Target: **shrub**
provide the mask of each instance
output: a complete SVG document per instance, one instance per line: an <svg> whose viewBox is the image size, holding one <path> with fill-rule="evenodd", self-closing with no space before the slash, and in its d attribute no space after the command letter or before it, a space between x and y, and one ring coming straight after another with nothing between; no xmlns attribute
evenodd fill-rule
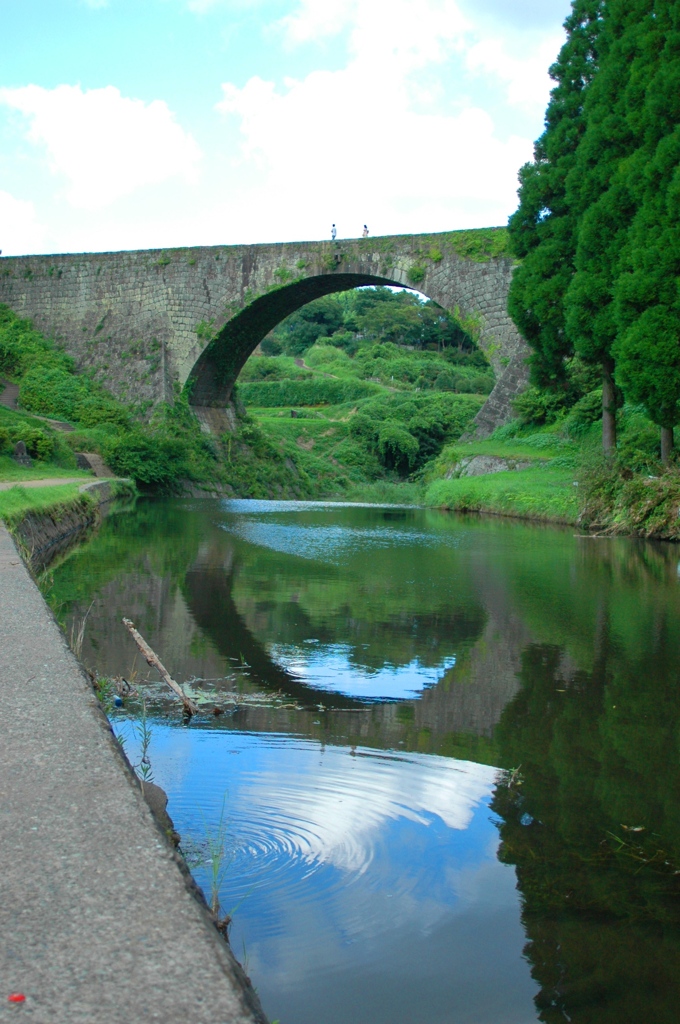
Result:
<svg viewBox="0 0 680 1024"><path fill-rule="evenodd" d="M193 475L189 462L187 446L183 440L158 433L154 434L132 431L109 439L102 445L102 454L105 460L118 475L134 478L138 483L157 486L163 489L170 489L183 477Z"/></svg>
<svg viewBox="0 0 680 1024"><path fill-rule="evenodd" d="M8 339L0 338L0 373L9 376L14 375L18 368L20 360L19 354L16 348L10 344Z"/></svg>
<svg viewBox="0 0 680 1024"><path fill-rule="evenodd" d="M251 356L246 363L239 377L240 383L265 380L280 380L285 375L278 361L268 357L261 357Z"/></svg>
<svg viewBox="0 0 680 1024"><path fill-rule="evenodd" d="M0 453L10 453L18 441L23 441L29 454L35 459L47 461L54 455L56 444L55 437L46 431L23 422L17 422L0 428Z"/></svg>
<svg viewBox="0 0 680 1024"><path fill-rule="evenodd" d="M354 333L347 331L339 331L324 340L326 344L342 350L351 355L355 354L359 348L359 344Z"/></svg>
<svg viewBox="0 0 680 1024"><path fill-rule="evenodd" d="M70 420L74 418L77 404L87 398L87 389L81 379L57 366L36 366L27 372L20 384L19 400L22 406L31 411L45 415L50 415Z"/></svg>
<svg viewBox="0 0 680 1024"><path fill-rule="evenodd" d="M378 434L378 425L375 420L364 413L357 413L351 418L349 426L349 434L353 439L361 441L370 446L374 444L377 440Z"/></svg>
<svg viewBox="0 0 680 1024"><path fill-rule="evenodd" d="M337 380L317 377L312 379L294 380L245 382L239 388L242 399L248 404L263 407L333 404L339 404L346 401L352 401L375 393L379 389L367 383L349 380Z"/></svg>
<svg viewBox="0 0 680 1024"><path fill-rule="evenodd" d="M454 391L458 390L459 376L454 370L447 368L439 372L434 382L434 389L440 391Z"/></svg>
<svg viewBox="0 0 680 1024"><path fill-rule="evenodd" d="M363 444L351 438L346 438L334 448L333 457L342 465L360 471L365 477L372 480L381 475L381 466L375 455Z"/></svg>
<svg viewBox="0 0 680 1024"><path fill-rule="evenodd" d="M260 348L263 354L268 357L279 355L282 351L282 345L274 338L270 336L266 336L260 343Z"/></svg>
<svg viewBox="0 0 680 1024"><path fill-rule="evenodd" d="M401 475L407 475L416 462L419 450L418 440L396 420L389 420L381 424L378 434L378 449L380 460L386 468L395 470Z"/></svg>
<svg viewBox="0 0 680 1024"><path fill-rule="evenodd" d="M24 441L29 455L38 460L47 461L52 458L55 450L55 440L54 436L39 428L25 424L22 424L13 429L11 433L13 442Z"/></svg>
<svg viewBox="0 0 680 1024"><path fill-rule="evenodd" d="M530 386L527 390L513 400L512 405L522 422L527 425L542 425L554 422L564 413L564 396L554 392L540 390L534 386Z"/></svg>
<svg viewBox="0 0 680 1024"><path fill-rule="evenodd" d="M593 423L602 418L602 388L598 388L587 394L574 405L570 412L567 427L569 433L575 436L584 432Z"/></svg>
<svg viewBox="0 0 680 1024"><path fill-rule="evenodd" d="M102 396L91 396L77 402L74 410L73 419L86 427L92 427L104 423L111 423L128 430L130 426L130 417L127 411L119 404Z"/></svg>

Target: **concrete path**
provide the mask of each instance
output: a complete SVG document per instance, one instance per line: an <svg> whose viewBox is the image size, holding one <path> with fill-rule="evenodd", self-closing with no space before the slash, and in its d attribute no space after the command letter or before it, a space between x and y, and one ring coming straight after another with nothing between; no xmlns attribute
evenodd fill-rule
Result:
<svg viewBox="0 0 680 1024"><path fill-rule="evenodd" d="M256 998L242 981L240 969L181 872L177 856L161 832L123 760L86 679L19 556L10 535L0 525L0 1022L25 1020L41 1024L251 1024L260 1020ZM9 1002L11 993L24 993L25 1002Z"/></svg>

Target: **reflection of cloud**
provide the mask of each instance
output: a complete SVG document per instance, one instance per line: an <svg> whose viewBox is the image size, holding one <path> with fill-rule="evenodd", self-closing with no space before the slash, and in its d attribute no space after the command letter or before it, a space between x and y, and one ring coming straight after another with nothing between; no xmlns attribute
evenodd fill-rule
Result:
<svg viewBox="0 0 680 1024"><path fill-rule="evenodd" d="M295 645L274 645L269 648L270 657L298 679L313 687L362 698L407 699L427 687L436 685L447 671L456 664L455 656L447 657L434 667L425 666L416 658L406 664L396 665L385 664L379 671L363 667L356 662L360 659L360 651L347 644L331 644L315 645L311 650ZM356 661L350 661L353 653Z"/></svg>
<svg viewBox="0 0 680 1024"><path fill-rule="evenodd" d="M236 949L246 942L252 975L266 1007L283 1019L297 1020L303 1005L306 1019L325 1019L324 1006L336 1006L335 1019L362 1019L362 1006L381 1005L383 1019L421 1020L423 997L449 1008L455 998L456 1020L462 1024L495 1019L522 1024L531 1018L531 997L535 989L521 951L524 943L513 869L497 861L498 834L489 819L487 802L496 776L494 768L435 756L383 754L363 748L326 747L298 737L154 726L156 780L170 790L170 811L181 834L198 838L218 822L227 793L227 827L235 851L227 872L222 894L225 908L237 907L231 936ZM446 1012L427 1018L439 1022L450 1019ZM210 886L207 868L198 883ZM361 994L359 1007L349 1005L357 993Z"/></svg>
<svg viewBox="0 0 680 1024"><path fill-rule="evenodd" d="M431 817L438 817L450 829L463 830L469 825L475 807L491 790L496 771L486 766L434 757L413 755L404 758L370 754L354 756L341 748L326 749L319 761L318 747L310 744L305 766L301 765L298 747L297 770L292 778L278 768L259 769L256 780L244 781L240 797L259 819L263 821L272 816L289 830L289 841L295 843L298 836L300 853L305 861L332 865L345 872L364 872L372 860L375 844L388 820L405 819L427 826Z"/></svg>

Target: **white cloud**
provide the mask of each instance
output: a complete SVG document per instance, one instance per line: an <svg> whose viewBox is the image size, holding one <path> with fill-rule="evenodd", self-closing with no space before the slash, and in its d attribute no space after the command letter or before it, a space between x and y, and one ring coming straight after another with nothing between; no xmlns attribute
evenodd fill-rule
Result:
<svg viewBox="0 0 680 1024"><path fill-rule="evenodd" d="M484 39L473 45L466 54L466 66L471 70L493 75L506 84L508 102L512 105L524 106L544 110L547 102L549 90L553 84L549 78L548 69L554 61L562 42L562 37L555 34L548 36L539 42L528 54L514 55L508 52L506 42L497 38Z"/></svg>
<svg viewBox="0 0 680 1024"><path fill-rule="evenodd" d="M475 24L470 10L464 14L456 0L421 0L417 7L410 0L300 0L292 12L277 24L289 46L329 40L349 56L340 71L315 70L302 79L285 79L282 87L254 75L242 87L226 82L217 109L236 120L241 133L240 176L259 180L229 224L233 228L246 209L260 221L278 224L278 237L304 237L328 230L325 221L336 220L341 234L356 235L365 220L374 232L438 230L503 222L516 205L517 169L532 155L533 137L509 133L498 112L514 107L540 118L551 88L547 70L561 44L554 32L496 38L487 27ZM490 113L486 102L473 101L480 88L497 95Z"/></svg>
<svg viewBox="0 0 680 1024"><path fill-rule="evenodd" d="M0 90L0 102L26 115L30 119L29 140L46 147L52 172L65 176L68 182L67 199L72 206L90 210L102 208L144 186L156 184L177 176L193 180L201 153L193 138L179 126L165 102L158 100L148 103L124 97L114 86L84 91L78 86L61 85L51 90L35 85L20 88Z"/></svg>
<svg viewBox="0 0 680 1024"><path fill-rule="evenodd" d="M321 38L337 35L347 29L350 33L350 49L355 59L372 63L378 73L386 59L405 70L419 67L428 62L441 60L446 56L447 45L461 45L464 33L470 28L469 22L463 17L455 0L422 0L417 9L411 0L300 0L297 10L279 23L290 44L317 41Z"/></svg>
<svg viewBox="0 0 680 1024"><path fill-rule="evenodd" d="M39 223L33 203L28 201L18 199L4 191L0 191L0 245L3 255L14 255L41 251L45 235L45 227Z"/></svg>
<svg viewBox="0 0 680 1024"><path fill-rule="evenodd" d="M532 141L513 136L501 142L489 114L474 105L456 114L425 114L410 109L409 89L404 77L381 79L377 88L373 67L357 61L340 72L314 72L301 82L287 81L284 92L277 92L273 83L254 77L241 89L225 83L219 110L238 117L243 138L243 160L269 179L258 200L258 211L280 221L282 200L299 225L310 215L334 219L349 234L359 233L362 221L372 221L372 231L423 230L479 224L479 206L497 206L501 221L515 205L516 170L532 153ZM384 102L376 103L377 94Z"/></svg>

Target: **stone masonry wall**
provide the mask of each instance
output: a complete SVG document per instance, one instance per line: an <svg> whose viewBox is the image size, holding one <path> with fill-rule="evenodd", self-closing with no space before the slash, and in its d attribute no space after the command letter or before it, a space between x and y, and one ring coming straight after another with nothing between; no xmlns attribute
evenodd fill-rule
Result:
<svg viewBox="0 0 680 1024"><path fill-rule="evenodd" d="M504 397L524 385L526 346L507 315L506 303L513 262L503 257L479 262L459 256L451 235L398 236L337 242L312 242L67 255L0 258L0 302L34 321L36 327L63 346L75 358L78 369L92 369L104 385L124 400L148 406L172 398L174 386L204 375L206 385L216 357L229 355L227 394L246 357L277 320L317 295L369 283L414 287L444 307L476 318L480 326L479 342L497 372L499 384L490 398L492 416L479 414L481 432L511 415ZM207 406L224 404L224 388L212 398L195 402ZM499 389L506 377L513 385Z"/></svg>

